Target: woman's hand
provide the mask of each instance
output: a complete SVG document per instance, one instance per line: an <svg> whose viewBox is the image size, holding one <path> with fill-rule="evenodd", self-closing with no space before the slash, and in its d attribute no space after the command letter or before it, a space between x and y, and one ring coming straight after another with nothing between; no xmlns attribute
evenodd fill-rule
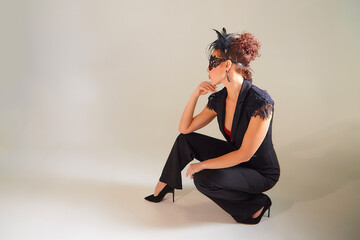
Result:
<svg viewBox="0 0 360 240"><path fill-rule="evenodd" d="M186 178L189 174L190 176L190 178L193 179L193 174L195 174L197 172L201 171L205 169L203 165L203 162L198 163L190 164L190 165L187 171L186 176Z"/></svg>
<svg viewBox="0 0 360 240"><path fill-rule="evenodd" d="M208 81L204 81L200 83L198 87L197 87L195 91L198 96L203 95L209 92L209 91L214 92L216 92L216 87L218 86L211 84L212 83Z"/></svg>

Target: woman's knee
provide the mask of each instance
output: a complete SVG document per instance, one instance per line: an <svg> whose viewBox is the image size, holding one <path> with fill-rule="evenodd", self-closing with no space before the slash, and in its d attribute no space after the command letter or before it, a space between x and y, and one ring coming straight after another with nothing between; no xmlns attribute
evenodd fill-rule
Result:
<svg viewBox="0 0 360 240"><path fill-rule="evenodd" d="M190 136L196 134L195 132L190 132L192 133L179 133L177 138L185 138Z"/></svg>
<svg viewBox="0 0 360 240"><path fill-rule="evenodd" d="M192 132L190 133L186 133L188 134L181 133L177 136L176 141L177 142L182 142L182 143L187 141L190 139L188 138L193 138L196 133Z"/></svg>
<svg viewBox="0 0 360 240"><path fill-rule="evenodd" d="M201 192L202 192L206 189L209 189L209 183L207 179L206 172L206 170L201 170L203 171L198 172L193 175L193 179L195 187Z"/></svg>
<svg viewBox="0 0 360 240"><path fill-rule="evenodd" d="M193 181L196 188L200 191L201 191L200 189L204 188L202 187L201 178L200 178L198 173L195 173L193 176Z"/></svg>

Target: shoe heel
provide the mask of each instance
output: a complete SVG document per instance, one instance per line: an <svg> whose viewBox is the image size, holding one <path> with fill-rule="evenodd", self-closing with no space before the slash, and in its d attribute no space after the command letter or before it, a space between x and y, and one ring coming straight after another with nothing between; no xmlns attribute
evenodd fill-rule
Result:
<svg viewBox="0 0 360 240"><path fill-rule="evenodd" d="M173 203L174 201L174 188L170 187L171 186L166 185L160 192L157 196L154 196L154 194L152 194L144 198L147 200L153 202L159 202L163 200L164 196L168 193L172 193L173 195Z"/></svg>
<svg viewBox="0 0 360 240"><path fill-rule="evenodd" d="M270 217L270 208L269 206L268 213L268 217Z"/></svg>

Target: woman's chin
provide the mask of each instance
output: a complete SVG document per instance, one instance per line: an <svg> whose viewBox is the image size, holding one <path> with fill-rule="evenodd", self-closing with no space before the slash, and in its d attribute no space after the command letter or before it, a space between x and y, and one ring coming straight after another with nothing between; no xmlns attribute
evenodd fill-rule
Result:
<svg viewBox="0 0 360 240"><path fill-rule="evenodd" d="M211 84L216 86L216 85L220 84L216 82L212 80L211 80Z"/></svg>

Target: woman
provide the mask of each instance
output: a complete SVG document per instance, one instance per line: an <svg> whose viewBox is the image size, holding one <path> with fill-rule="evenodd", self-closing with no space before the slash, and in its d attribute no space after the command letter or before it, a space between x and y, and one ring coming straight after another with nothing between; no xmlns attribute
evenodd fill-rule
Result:
<svg viewBox="0 0 360 240"><path fill-rule="evenodd" d="M210 82L205 81L200 84L193 93L185 109L180 122L179 134L174 144L155 189L155 193L144 198L152 202L160 202L167 193L172 192L174 202L174 189L182 189L181 172L187 164L195 158L201 162L190 165L185 176L190 176L198 190L212 200L219 206L233 217L237 222L249 224L258 224L266 210L270 213L271 199L262 193L272 188L279 179L280 169L277 157L272 142L272 123L274 111L274 101L267 92L252 84L252 76L249 64L255 57L259 56L260 43L252 34L244 32L240 34L227 34L224 27L221 33L215 29L218 38L210 45L211 55L208 70ZM217 116L220 130L225 137L225 141L194 132L210 123ZM198 97L209 92L213 92L208 98L208 103L201 113L192 118ZM221 83L226 86L216 93L216 86Z"/></svg>

